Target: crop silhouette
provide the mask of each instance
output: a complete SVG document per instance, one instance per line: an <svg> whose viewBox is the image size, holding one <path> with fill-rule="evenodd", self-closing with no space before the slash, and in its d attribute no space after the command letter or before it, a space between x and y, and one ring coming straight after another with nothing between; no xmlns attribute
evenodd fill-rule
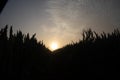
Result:
<svg viewBox="0 0 120 80"><path fill-rule="evenodd" d="M0 32L0 73L2 74L0 78L7 79L21 80L25 80L48 79L56 80L69 79L85 79L100 80L106 77L106 79L112 78L113 75L118 75L119 71L120 58L120 33L118 29L115 29L112 33L108 33L102 32L104 33L99 34L89 29L82 32L83 39L78 42L74 42L67 45L53 52L52 52L47 48L45 46L41 40L39 43L35 37L36 33L31 37L30 38L29 34L24 35L21 31L17 31L14 35L13 30L11 26L8 34L8 27L6 24L5 28L1 29ZM114 80L117 77L113 77Z"/></svg>
<svg viewBox="0 0 120 80"><path fill-rule="evenodd" d="M111 78L115 79L117 77L113 77L111 76L118 75L119 71L120 58L120 33L118 29L115 29L112 33L108 33L102 32L104 33L99 34L94 31L93 31L90 29L87 30L83 31L82 35L84 39L76 43L72 43L67 45L64 47L58 50L54 51L54 59L53 59L55 72L53 72L57 74L58 75L62 75L62 77L72 79L70 78L76 79L74 78L83 79L89 79L96 80L100 79L100 80L105 78L106 76L106 79L111 79Z"/></svg>
<svg viewBox="0 0 120 80"><path fill-rule="evenodd" d="M7 30L8 26L4 27L6 28L0 30L0 73L3 75L0 75L4 78L8 78L8 79L10 78L18 80L19 79L23 80L24 79L31 79L34 75L34 77L40 74L42 75L43 74L47 71L44 70L46 70L48 61L50 55L50 51L46 48L42 41L38 42L37 41L35 37L35 33L31 38L28 33L27 35L23 34L22 33L21 31L17 31L17 33L15 34L13 34L13 31L11 26L9 33L9 36L7 35L8 33L7 33L8 31Z"/></svg>

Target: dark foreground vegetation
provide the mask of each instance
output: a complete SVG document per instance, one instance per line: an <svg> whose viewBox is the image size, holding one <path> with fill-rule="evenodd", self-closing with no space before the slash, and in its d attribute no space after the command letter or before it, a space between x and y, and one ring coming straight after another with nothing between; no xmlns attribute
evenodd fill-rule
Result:
<svg viewBox="0 0 120 80"><path fill-rule="evenodd" d="M118 29L115 30L111 33L104 33L98 34L90 29L82 32L83 39L78 42L69 44L64 47L53 52L52 52L47 48L45 46L42 41L38 42L35 37L35 33L31 38L28 33L26 35L19 31L18 30L16 34L14 34L11 26L9 31L7 31L8 26L6 26L6 27L0 30L0 76L1 80L9 79L16 80L47 80L45 79L54 80L63 80L70 79L77 80L75 79L87 80L91 79L93 80L114 79L114 80L118 78L120 70L120 42L120 33Z"/></svg>

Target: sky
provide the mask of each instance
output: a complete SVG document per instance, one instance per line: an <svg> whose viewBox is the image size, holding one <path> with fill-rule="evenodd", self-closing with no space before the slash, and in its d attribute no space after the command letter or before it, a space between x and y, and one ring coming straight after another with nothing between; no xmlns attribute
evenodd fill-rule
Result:
<svg viewBox="0 0 120 80"><path fill-rule="evenodd" d="M75 42L81 39L81 34L84 29L92 28L91 29L96 31L97 32L103 32L101 31L109 32L114 31L112 30L116 28L120 29L120 0L8 0L8 2L0 15L0 28L4 27L7 23L10 27L12 25L15 33L18 30L22 30L23 33L30 33L30 35L34 34L34 33L38 34L36 36L39 41L43 40L44 44L49 48L51 43L53 42L57 42L60 48L61 47L73 41Z"/></svg>

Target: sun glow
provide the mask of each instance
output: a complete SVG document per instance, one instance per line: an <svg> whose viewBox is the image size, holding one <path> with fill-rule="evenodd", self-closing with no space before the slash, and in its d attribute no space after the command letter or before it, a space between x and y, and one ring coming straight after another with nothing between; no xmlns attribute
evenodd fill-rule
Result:
<svg viewBox="0 0 120 80"><path fill-rule="evenodd" d="M58 49L58 43L56 42L52 42L50 46L51 50L53 51L57 49Z"/></svg>

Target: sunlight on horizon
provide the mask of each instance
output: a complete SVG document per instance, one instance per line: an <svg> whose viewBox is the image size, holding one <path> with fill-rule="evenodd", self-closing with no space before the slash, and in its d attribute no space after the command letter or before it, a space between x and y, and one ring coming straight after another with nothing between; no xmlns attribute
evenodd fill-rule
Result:
<svg viewBox="0 0 120 80"><path fill-rule="evenodd" d="M52 42L50 45L50 50L53 51L59 48L58 43L56 42Z"/></svg>

